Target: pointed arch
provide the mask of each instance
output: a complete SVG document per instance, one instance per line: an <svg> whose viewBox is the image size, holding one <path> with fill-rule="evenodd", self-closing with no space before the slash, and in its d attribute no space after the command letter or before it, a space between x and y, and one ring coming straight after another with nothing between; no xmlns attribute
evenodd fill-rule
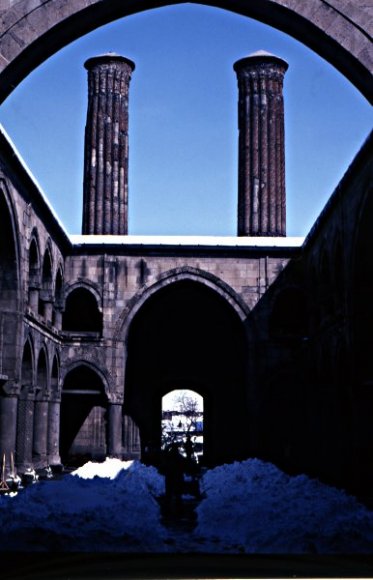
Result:
<svg viewBox="0 0 373 580"><path fill-rule="evenodd" d="M5 182L0 179L0 217L1 221L0 228L0 353L2 374L8 378L15 378L19 372L20 353L19 344L16 337L20 329L21 319L21 299L20 284L21 276L20 263L19 230L14 205Z"/></svg>
<svg viewBox="0 0 373 580"><path fill-rule="evenodd" d="M121 339L125 341L124 354L124 411L138 427L143 455L150 441L160 442L160 428L161 398L167 391L180 388L194 390L202 395L206 403L206 461L212 464L237 459L248 454L247 415L248 411L246 386L247 354L247 339L242 310L237 311L227 299L232 297L225 287L216 283L214 277L205 277L199 272L180 269L164 275L160 283L152 285L149 292L143 292L131 311L122 330ZM226 436L222 434L221 425L226 426Z"/></svg>
<svg viewBox="0 0 373 580"><path fill-rule="evenodd" d="M76 359L71 359L68 365L60 369L60 380L64 387L66 386L66 379L70 374L70 380L73 375L76 369L80 369L84 371L83 374L85 375L89 375L89 373L94 373L100 380L102 384L104 391L106 397L110 398L110 394L113 390L113 381L110 375L107 370L102 368L92 360L87 360L80 357L74 358Z"/></svg>
<svg viewBox="0 0 373 580"><path fill-rule="evenodd" d="M38 233L35 227L31 236L31 239L28 252L29 280L29 287L34 288L39 288L41 283L41 270L40 249Z"/></svg>
<svg viewBox="0 0 373 580"><path fill-rule="evenodd" d="M39 299L38 312L43 317L47 318L51 313L47 311L46 303L51 304L53 301L53 266L52 253L51 248L49 240L44 253L42 265L41 276L41 290L39 295Z"/></svg>
<svg viewBox="0 0 373 580"><path fill-rule="evenodd" d="M51 394L55 396L57 396L59 391L60 377L60 361L59 356L57 351L56 351L53 357L51 369L50 386Z"/></svg>
<svg viewBox="0 0 373 580"><path fill-rule="evenodd" d="M53 266L52 251L50 241L45 250L43 259L42 268L42 278L41 280L42 284L42 288L44 292L52 293L53 285Z"/></svg>
<svg viewBox="0 0 373 580"><path fill-rule="evenodd" d="M62 331L81 333L92 333L102 335L103 316L98 304L96 293L92 291L92 288L78 284L68 291L66 298L65 309L62 318Z"/></svg>
<svg viewBox="0 0 373 580"><path fill-rule="evenodd" d="M187 266L170 270L160 275L155 283L148 287L142 288L136 293L120 316L116 325L114 336L114 340L125 340L129 330L130 325L135 315L150 297L160 290L174 283L186 280L198 282L213 290L223 298L231 306L242 321L246 320L249 313L249 309L247 305L237 293L227 284L215 275L198 268Z"/></svg>
<svg viewBox="0 0 373 580"><path fill-rule="evenodd" d="M49 389L49 373L48 354L45 345L43 345L39 352L37 367L36 382L37 387L39 390L38 396L42 397L46 396Z"/></svg>
<svg viewBox="0 0 373 580"><path fill-rule="evenodd" d="M55 303L56 307L62 308L63 307L64 297L64 280L63 267L61 263L57 266L57 271L55 281Z"/></svg>
<svg viewBox="0 0 373 580"><path fill-rule="evenodd" d="M74 465L80 465L88 459L103 459L107 452L107 417L108 399L106 395L107 384L102 373L97 367L86 361L75 361L67 370L63 380L60 432L60 452L63 462Z"/></svg>
<svg viewBox="0 0 373 580"><path fill-rule="evenodd" d="M35 371L35 362L33 342L31 337L29 336L26 340L24 345L22 357L21 372L21 389L28 392L33 388L34 383Z"/></svg>

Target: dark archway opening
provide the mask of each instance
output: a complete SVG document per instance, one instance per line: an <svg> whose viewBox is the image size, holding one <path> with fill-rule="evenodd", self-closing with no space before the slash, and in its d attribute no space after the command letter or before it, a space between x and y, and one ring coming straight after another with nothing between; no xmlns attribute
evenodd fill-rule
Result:
<svg viewBox="0 0 373 580"><path fill-rule="evenodd" d="M59 361L57 355L55 355L53 359L52 369L51 374L51 391L52 395L56 396L58 394L59 380Z"/></svg>
<svg viewBox="0 0 373 580"><path fill-rule="evenodd" d="M80 333L90 333L101 334L102 330L102 314L99 310L95 296L87 288L77 288L67 296L65 309L62 320L62 329L65 331Z"/></svg>
<svg viewBox="0 0 373 580"><path fill-rule="evenodd" d="M353 323L352 327L353 337L353 388L350 393L351 412L353 417L350 447L350 471L353 475L355 485L361 493L369 495L373 485L373 471L371 459L373 452L373 335L372 331L373 325L373 265L371 254L373 239L372 221L373 217L373 198L371 190L367 194L367 201L363 209L362 219L359 225L354 259L355 263L353 285Z"/></svg>
<svg viewBox="0 0 373 580"><path fill-rule="evenodd" d="M27 428L30 424L30 420L33 416L33 402L31 398L34 384L34 362L32 342L28 339L24 346L21 367L21 388L18 401L17 420L16 451L15 457L18 471L23 472L32 467L32 443L27 436Z"/></svg>
<svg viewBox="0 0 373 580"><path fill-rule="evenodd" d="M0 346L1 367L0 375L10 376L14 376L15 349L17 344L16 335L17 330L18 298L18 283L17 260L14 232L8 205L2 191L0 189L0 214L1 218L0 237L0 315L1 323Z"/></svg>
<svg viewBox="0 0 373 580"><path fill-rule="evenodd" d="M102 460L107 453L106 421L107 401L102 380L98 374L91 368L84 364L75 368L66 375L62 392L60 440L60 454L63 463L69 465L81 465L90 459Z"/></svg>
<svg viewBox="0 0 373 580"><path fill-rule="evenodd" d="M45 304L52 302L52 265L51 256L49 250L46 250L44 257L42 271L42 289L40 294L39 299L38 313L42 316L46 316L46 309Z"/></svg>
<svg viewBox="0 0 373 580"><path fill-rule="evenodd" d="M192 389L204 397L204 463L211 465L246 457L248 453L248 413L246 400L245 363L245 335L242 323L233 308L215 291L198 282L185 280L173 283L153 294L142 307L133 320L128 337L128 356L124 408L139 427L141 440L142 454L149 441L161 445L161 428L160 421L162 396L174 389Z"/></svg>

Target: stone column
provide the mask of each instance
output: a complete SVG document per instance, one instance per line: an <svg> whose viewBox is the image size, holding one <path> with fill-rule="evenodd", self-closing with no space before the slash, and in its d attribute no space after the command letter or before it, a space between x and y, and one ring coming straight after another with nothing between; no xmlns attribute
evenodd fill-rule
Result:
<svg viewBox="0 0 373 580"><path fill-rule="evenodd" d="M17 398L15 394L9 395L5 393L0 393L0 466L2 469L2 462L5 455L5 473L7 477L9 476L14 477L16 473L11 473L12 462L15 461L16 435L17 419Z"/></svg>
<svg viewBox="0 0 373 580"><path fill-rule="evenodd" d="M44 302L44 318L46 322L50 322L52 321L53 303L53 302L49 300Z"/></svg>
<svg viewBox="0 0 373 580"><path fill-rule="evenodd" d="M32 310L36 313L38 312L39 298L39 287L34 286L30 286L29 289L29 305Z"/></svg>
<svg viewBox="0 0 373 580"><path fill-rule="evenodd" d="M85 66L88 71L88 107L85 134L85 148L82 234L115 234L124 235L128 233L128 97L130 79L135 66L132 60L111 53L86 60Z"/></svg>
<svg viewBox="0 0 373 580"><path fill-rule="evenodd" d="M62 312L60 309L56 308L54 312L54 325L57 330L61 330L62 328Z"/></svg>
<svg viewBox="0 0 373 580"><path fill-rule="evenodd" d="M49 289L42 289L39 294L39 298L43 303L43 315L45 322L51 322L52 320L52 315L54 299Z"/></svg>
<svg viewBox="0 0 373 580"><path fill-rule="evenodd" d="M16 454L16 462L18 470L22 474L34 472L32 458L33 438L34 416L34 394L32 390L29 391L21 394L18 403L17 431ZM27 385L22 388L27 391Z"/></svg>
<svg viewBox="0 0 373 580"><path fill-rule="evenodd" d="M122 404L118 403L108 402L108 455L111 457L115 457L120 458L122 455Z"/></svg>
<svg viewBox="0 0 373 580"><path fill-rule="evenodd" d="M41 399L35 401L34 416L34 426L33 449L33 464L36 469L41 469L47 467L47 448L48 426L48 408L49 404L47 398L43 395Z"/></svg>
<svg viewBox="0 0 373 580"><path fill-rule="evenodd" d="M60 428L60 410L61 402L53 400L49 402L48 419L48 445L47 449L48 457L48 462L51 467L56 467L61 466L61 460L59 450Z"/></svg>
<svg viewBox="0 0 373 580"><path fill-rule="evenodd" d="M238 229L238 236L286 236L285 157L284 150L284 127L283 80L288 64L280 58L263 51L259 51L235 63L234 68L237 74L239 93L238 115L239 135Z"/></svg>
<svg viewBox="0 0 373 580"><path fill-rule="evenodd" d="M140 436L139 429L133 420L129 415L123 415L123 440L124 454L127 458L140 459L141 455L141 451Z"/></svg>

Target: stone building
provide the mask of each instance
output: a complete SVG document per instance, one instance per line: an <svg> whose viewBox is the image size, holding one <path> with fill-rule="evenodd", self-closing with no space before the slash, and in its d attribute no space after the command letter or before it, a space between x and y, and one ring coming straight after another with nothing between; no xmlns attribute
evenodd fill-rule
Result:
<svg viewBox="0 0 373 580"><path fill-rule="evenodd" d="M4 131L0 132L0 450L9 478L16 471L25 478L59 468L60 464L107 456L141 458L146 444L161 441L161 397L175 388L190 388L204 397L204 459L209 466L258 455L293 473L306 472L365 495L373 484L372 457L373 372L370 331L373 320L370 291L373 280L370 252L372 239L371 138L365 143L306 239L286 237L282 82L288 65L282 59L261 51L235 63L239 93L238 236L230 238L198 237L144 237L127 235L128 171L128 93L134 62L111 53L87 60L89 91L85 144L82 235L69 237Z"/></svg>

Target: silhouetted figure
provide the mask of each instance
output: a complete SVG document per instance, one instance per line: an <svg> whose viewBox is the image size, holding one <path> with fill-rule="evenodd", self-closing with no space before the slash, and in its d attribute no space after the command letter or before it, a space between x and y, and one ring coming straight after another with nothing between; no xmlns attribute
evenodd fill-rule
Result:
<svg viewBox="0 0 373 580"><path fill-rule="evenodd" d="M165 476L165 489L166 501L170 507L174 502L177 508L181 505L181 497L183 492L184 476L184 460L179 451L178 445L174 443L170 447L164 454L163 468L163 472Z"/></svg>
<svg viewBox="0 0 373 580"><path fill-rule="evenodd" d="M184 444L184 448L186 455L186 460L185 471L189 479L186 483L186 487L189 493L193 495L198 498L200 496L199 483L199 468L194 452L194 445L189 434L188 433L186 441Z"/></svg>

